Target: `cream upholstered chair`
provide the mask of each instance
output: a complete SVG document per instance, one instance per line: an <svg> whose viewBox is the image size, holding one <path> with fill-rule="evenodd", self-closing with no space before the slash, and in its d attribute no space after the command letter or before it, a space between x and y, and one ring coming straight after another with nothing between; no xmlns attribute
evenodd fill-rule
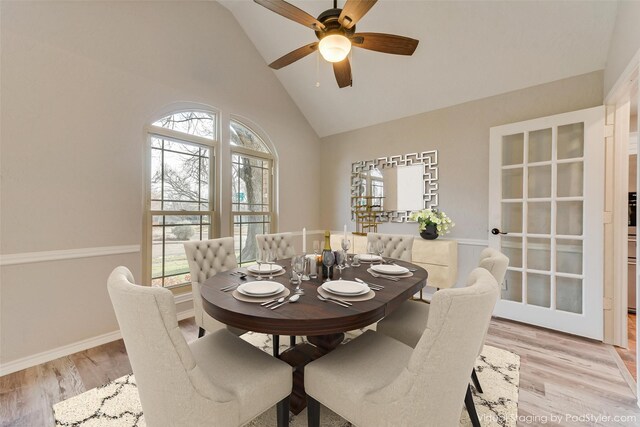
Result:
<svg viewBox="0 0 640 427"><path fill-rule="evenodd" d="M237 264L234 247L234 242L232 237L225 237L216 239L201 241L192 241L183 244L190 269L195 318L196 323L199 328L199 337L203 336L205 331L212 332L226 327L226 326L209 315L204 311L202 297L200 291L200 284L212 276L220 272L226 271L237 267ZM233 334L241 335L247 331L231 327L227 327Z"/></svg>
<svg viewBox="0 0 640 427"><path fill-rule="evenodd" d="M288 398L292 388L292 371L289 365L270 356L224 329L219 330L187 345L178 325L173 294L165 288L139 286L134 284L132 275L126 267L118 267L110 275L107 286L135 377L146 422L149 426L241 426L277 403L278 426L288 426Z"/></svg>
<svg viewBox="0 0 640 427"><path fill-rule="evenodd" d="M276 251L276 259L284 259L293 257L295 254L295 249L292 242L293 238L292 233L275 233L273 234L260 234L256 235L256 241L258 248L264 259L265 251L269 249Z"/></svg>
<svg viewBox="0 0 640 427"><path fill-rule="evenodd" d="M484 269L476 268L469 276L467 287L440 290L433 298L428 324L415 348L382 334L370 331L305 366L305 390L308 396L308 427L319 427L319 402L355 425L371 427L380 426L458 426L463 403L472 398L469 386L469 376L499 293L499 288L493 276Z"/></svg>
<svg viewBox="0 0 640 427"><path fill-rule="evenodd" d="M266 250L275 250L277 260L291 258L296 254L292 241L293 237L292 233L274 233L272 234L260 234L256 235L256 242L259 250L262 255L262 259L265 259ZM279 351L279 335L273 335L273 353L275 357L278 357ZM290 336L290 345L294 346L296 342L295 336Z"/></svg>
<svg viewBox="0 0 640 427"><path fill-rule="evenodd" d="M405 302L391 314L378 322L376 330L382 333L413 347L417 344L426 326L430 308L429 304L422 304L418 302L409 300ZM503 253L491 248L485 248L481 253L478 266L488 270L500 285L503 281L510 260Z"/></svg>
<svg viewBox="0 0 640 427"><path fill-rule="evenodd" d="M430 305L412 301L406 301L390 315L378 322L376 330L380 333L384 334L402 342L411 347L415 347L420 339L424 330L427 326L430 309ZM496 280L499 285L503 282L509 263L509 258L499 251L492 248L486 248L480 253L479 267L488 271ZM474 367L471 374L472 380L477 391L481 393L483 392L482 388ZM479 348L478 356L481 354L488 329L484 331L482 343Z"/></svg>
<svg viewBox="0 0 640 427"><path fill-rule="evenodd" d="M381 240L386 245L382 256L411 262L412 258L412 251L414 239L414 236L410 235L378 234L380 233L367 233L367 244L374 243Z"/></svg>

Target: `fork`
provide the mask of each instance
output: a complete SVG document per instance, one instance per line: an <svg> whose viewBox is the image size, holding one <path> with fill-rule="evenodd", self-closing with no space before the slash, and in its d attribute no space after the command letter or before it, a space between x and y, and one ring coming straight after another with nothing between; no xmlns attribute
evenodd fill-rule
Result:
<svg viewBox="0 0 640 427"><path fill-rule="evenodd" d="M319 299L324 302L332 302L338 305L348 308L351 306L336 300L326 298L320 295L317 295L318 299Z"/></svg>
<svg viewBox="0 0 640 427"><path fill-rule="evenodd" d="M373 271L368 272L374 277L378 278L382 278L394 281L399 281L399 278L391 276L389 276L373 272Z"/></svg>
<svg viewBox="0 0 640 427"><path fill-rule="evenodd" d="M380 291L380 290L384 289L384 286L376 284L366 282L358 278L354 278L356 279L354 280L362 284L366 285L371 289Z"/></svg>
<svg viewBox="0 0 640 427"><path fill-rule="evenodd" d="M247 274L243 272L239 271L236 271L229 274L232 275L239 277L242 280L246 280L246 278Z"/></svg>

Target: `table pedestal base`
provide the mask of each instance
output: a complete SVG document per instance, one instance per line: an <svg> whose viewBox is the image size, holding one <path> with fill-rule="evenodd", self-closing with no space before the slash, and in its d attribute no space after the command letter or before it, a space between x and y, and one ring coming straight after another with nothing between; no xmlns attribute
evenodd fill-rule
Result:
<svg viewBox="0 0 640 427"><path fill-rule="evenodd" d="M280 355L280 359L286 362L294 368L293 375L293 388L290 397L290 411L297 415L306 407L306 394L304 390L304 367L309 363L328 353L337 347L344 339L344 333L317 336L311 336L307 337L308 341L314 345L307 343L302 343L286 350Z"/></svg>

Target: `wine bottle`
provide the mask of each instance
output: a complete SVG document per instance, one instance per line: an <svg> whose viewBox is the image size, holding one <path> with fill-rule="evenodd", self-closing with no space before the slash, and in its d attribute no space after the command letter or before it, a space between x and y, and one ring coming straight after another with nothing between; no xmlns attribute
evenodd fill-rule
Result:
<svg viewBox="0 0 640 427"><path fill-rule="evenodd" d="M330 244L330 231L326 230L328 231L325 231L325 244L322 253L323 260L324 259L325 253L330 253L332 252ZM322 279L324 280L328 278L332 278L333 276L333 265L329 268L327 268L323 261L322 266Z"/></svg>

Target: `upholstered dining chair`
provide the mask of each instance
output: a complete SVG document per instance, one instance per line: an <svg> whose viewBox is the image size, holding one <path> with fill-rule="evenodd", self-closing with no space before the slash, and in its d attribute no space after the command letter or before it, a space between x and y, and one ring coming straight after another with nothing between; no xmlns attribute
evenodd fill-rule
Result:
<svg viewBox="0 0 640 427"><path fill-rule="evenodd" d="M497 282L486 269L477 268L470 273L467 287L446 289L435 293L427 326L415 348L380 333L369 331L305 366L305 390L308 396L308 427L319 427L320 402L356 426L458 426L462 405L472 399L469 383L469 376L499 293Z"/></svg>
<svg viewBox="0 0 640 427"><path fill-rule="evenodd" d="M258 249L264 258L265 250L274 250L276 253L276 260L284 259L293 257L296 253L293 244L293 237L292 233L275 233L271 234L259 234L255 236Z"/></svg>
<svg viewBox="0 0 640 427"><path fill-rule="evenodd" d="M424 304L414 301L406 301L391 314L378 322L376 330L380 333L384 334L402 342L411 347L415 347L420 339L424 330L427 326L429 314L431 309L429 304ZM490 248L485 248L480 255L478 266L486 270L494 277L499 285L503 282L509 263L509 258L496 249ZM471 374L472 380L476 389L481 394L483 391L474 367ZM478 356L481 354L488 329L483 332L483 339L478 351Z"/></svg>
<svg viewBox="0 0 640 427"><path fill-rule="evenodd" d="M414 236L410 235L400 235L373 233L367 233L367 244L382 241L384 244L384 251L382 255L384 257L392 258L411 262L412 258L412 251L414 240Z"/></svg>
<svg viewBox="0 0 640 427"><path fill-rule="evenodd" d="M262 255L262 259L265 260L266 251L269 250L275 251L277 260L290 258L296 255L295 247L293 245L293 235L289 231L284 233L260 234L255 236L258 249ZM273 353L276 358L279 353L279 335L273 335ZM293 347L296 343L296 336L290 336L290 345Z"/></svg>
<svg viewBox="0 0 640 427"><path fill-rule="evenodd" d="M227 327L233 333L237 335L241 335L247 331L227 326L213 318L204 311L202 297L200 291L200 284L212 276L220 272L226 271L237 267L237 262L234 247L234 242L232 237L225 237L216 239L200 241L192 241L184 243L184 247L190 271L192 288L194 310L196 323L199 328L199 332L198 337L202 337L206 331L211 332Z"/></svg>
<svg viewBox="0 0 640 427"><path fill-rule="evenodd" d="M188 344L178 326L173 294L166 288L137 286L129 269L121 266L116 268L109 277L107 286L137 384L140 399L147 426L242 426L272 406L277 405L278 427L288 426L288 398L292 388L292 371L289 365L270 356L224 329L219 330Z"/></svg>

